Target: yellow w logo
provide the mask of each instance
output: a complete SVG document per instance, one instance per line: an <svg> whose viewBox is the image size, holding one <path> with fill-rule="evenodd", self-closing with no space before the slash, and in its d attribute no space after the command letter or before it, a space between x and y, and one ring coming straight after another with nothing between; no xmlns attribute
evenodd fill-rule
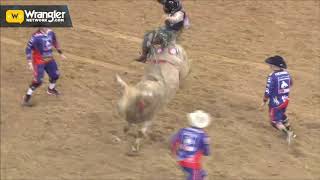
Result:
<svg viewBox="0 0 320 180"><path fill-rule="evenodd" d="M17 23L22 24L24 21L24 11L22 10L7 10L6 13L6 22L9 23Z"/></svg>

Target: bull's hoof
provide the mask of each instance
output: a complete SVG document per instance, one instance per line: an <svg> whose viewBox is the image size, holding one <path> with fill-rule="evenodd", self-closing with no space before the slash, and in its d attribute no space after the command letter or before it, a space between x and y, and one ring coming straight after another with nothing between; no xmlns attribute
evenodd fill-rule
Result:
<svg viewBox="0 0 320 180"><path fill-rule="evenodd" d="M131 152L127 152L126 155L129 156L134 157L135 156L139 156L140 155L139 151L129 151Z"/></svg>
<svg viewBox="0 0 320 180"><path fill-rule="evenodd" d="M132 151L135 152L139 152L140 150L140 142L136 142L131 148Z"/></svg>
<svg viewBox="0 0 320 180"><path fill-rule="evenodd" d="M140 155L140 153L139 149L136 144L134 145L132 145L129 151L129 152L126 153L127 156L136 156Z"/></svg>

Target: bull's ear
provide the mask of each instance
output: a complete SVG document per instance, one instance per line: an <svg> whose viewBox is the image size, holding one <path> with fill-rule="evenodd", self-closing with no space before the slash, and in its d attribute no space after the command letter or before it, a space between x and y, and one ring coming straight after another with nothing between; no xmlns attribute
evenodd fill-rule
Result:
<svg viewBox="0 0 320 180"><path fill-rule="evenodd" d="M116 76L116 81L119 85L120 83L120 85L123 89L123 94L126 95L128 94L128 86L126 82L125 83L117 73Z"/></svg>

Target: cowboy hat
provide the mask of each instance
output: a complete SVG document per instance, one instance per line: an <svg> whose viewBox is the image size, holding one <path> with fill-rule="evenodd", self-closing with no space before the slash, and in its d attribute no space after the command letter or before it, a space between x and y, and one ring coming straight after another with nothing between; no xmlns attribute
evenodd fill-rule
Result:
<svg viewBox="0 0 320 180"><path fill-rule="evenodd" d="M189 123L192 127L200 128L204 128L208 126L210 124L211 118L209 114L201 110L197 110L191 113L188 113L187 116Z"/></svg>
<svg viewBox="0 0 320 180"><path fill-rule="evenodd" d="M269 64L282 68L286 69L287 67L287 65L283 57L277 55L275 56L270 57L265 60L266 63Z"/></svg>

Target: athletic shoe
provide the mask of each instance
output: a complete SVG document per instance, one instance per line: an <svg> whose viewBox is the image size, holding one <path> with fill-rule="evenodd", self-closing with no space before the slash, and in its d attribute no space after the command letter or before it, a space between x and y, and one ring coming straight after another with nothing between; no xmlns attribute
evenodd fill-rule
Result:
<svg viewBox="0 0 320 180"><path fill-rule="evenodd" d="M30 103L31 97L31 95L27 95L27 94L23 96L23 99L22 106L30 106L28 107L32 106L31 101Z"/></svg>
<svg viewBox="0 0 320 180"><path fill-rule="evenodd" d="M53 95L57 96L60 95L59 91L58 91L54 88L52 89L48 88L47 92L49 95Z"/></svg>
<svg viewBox="0 0 320 180"><path fill-rule="evenodd" d="M290 146L292 139L293 137L294 139L294 135L293 131L288 131L287 136L287 141Z"/></svg>

